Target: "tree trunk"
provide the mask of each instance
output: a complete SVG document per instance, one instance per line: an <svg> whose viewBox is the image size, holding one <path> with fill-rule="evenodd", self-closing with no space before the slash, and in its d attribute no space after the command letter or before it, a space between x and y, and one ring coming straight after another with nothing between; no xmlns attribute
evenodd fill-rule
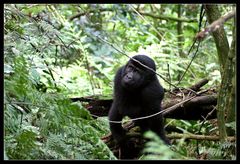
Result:
<svg viewBox="0 0 240 164"><path fill-rule="evenodd" d="M235 72L236 68L236 42L235 38L236 34L236 21L234 18L233 29L233 39L231 44L231 48L228 57L229 61L228 59L226 70L226 74L228 77L228 83L229 91L227 94L227 98L228 98L226 103L227 113L226 123L228 123L236 121L236 106L235 102L236 76ZM227 134L230 135L234 135L235 131L230 128L227 127Z"/></svg>
<svg viewBox="0 0 240 164"><path fill-rule="evenodd" d="M231 49L231 51L229 51L229 46L225 32L222 26L220 28L212 33L214 38L217 49L222 79L220 87L218 94L217 115L219 131L219 135L222 142L223 141L225 140L227 136L225 124L225 114L229 111L228 115L231 115L234 110L235 104L233 104L235 99L235 90L233 86L235 86L234 81L235 77L234 72L235 66L234 62L235 58L234 59L235 53L235 39L233 34L233 41ZM211 23L221 17L220 12L217 5L205 5L205 8L208 22ZM227 116L231 121L231 118L233 117Z"/></svg>
<svg viewBox="0 0 240 164"><path fill-rule="evenodd" d="M177 24L178 41L178 45L179 53L180 57L185 57L184 53L183 55L183 51L182 48L183 50L183 46L184 40L183 35L182 22L178 21ZM182 6L180 3L178 6L178 18L181 19L182 11Z"/></svg>
<svg viewBox="0 0 240 164"><path fill-rule="evenodd" d="M226 35L226 34L223 27L220 27L220 28L213 32L213 36L216 46L218 54L221 76L222 74L224 69L226 58L228 54L229 50L229 46L228 41ZM204 5L207 17L207 19L209 23L210 24L216 20L221 17L221 14L219 10L217 5Z"/></svg>

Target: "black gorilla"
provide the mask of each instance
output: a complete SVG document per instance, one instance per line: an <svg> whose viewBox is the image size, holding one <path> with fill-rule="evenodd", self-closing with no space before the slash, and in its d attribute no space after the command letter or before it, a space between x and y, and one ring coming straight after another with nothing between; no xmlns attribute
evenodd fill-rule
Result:
<svg viewBox="0 0 240 164"><path fill-rule="evenodd" d="M148 69L143 66L134 60L130 59L127 64L121 67L117 72L114 81L114 99L113 103L109 112L109 121L121 121L124 116L129 116L130 118L134 118L146 116L159 112L161 109L161 103L164 96L164 92L163 88L160 84L155 73ZM167 144L170 144L168 139L166 138L164 128L162 115L158 113L158 115L145 119L135 121L134 123L139 126L142 132L147 130L151 130L158 134L163 141ZM120 123L110 123L110 129L114 138L120 146L126 142L125 131L122 127ZM137 55L133 57L133 58L152 69L156 71L155 63L152 59L145 55Z"/></svg>

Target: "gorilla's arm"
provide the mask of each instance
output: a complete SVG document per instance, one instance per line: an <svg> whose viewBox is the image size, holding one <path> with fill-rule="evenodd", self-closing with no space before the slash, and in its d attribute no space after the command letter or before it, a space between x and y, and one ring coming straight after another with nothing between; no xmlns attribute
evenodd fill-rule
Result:
<svg viewBox="0 0 240 164"><path fill-rule="evenodd" d="M110 129L113 136L117 142L117 143L122 144L120 143L124 142L125 134L126 133L124 129L122 127L121 123L114 123L110 122ZM111 108L109 114L109 120L112 121L121 121L122 119L122 115L120 114L116 104L114 103Z"/></svg>
<svg viewBox="0 0 240 164"><path fill-rule="evenodd" d="M122 121L123 116L122 115L120 112L120 109L122 101L121 100L123 96L122 92L121 81L123 71L124 67L121 67L117 72L114 81L114 101L110 109L108 117L110 121L110 122L110 129L112 134L114 138L117 142L118 143L120 144L125 141L122 140L124 140L126 131L123 129L121 123L115 123L111 122L112 121Z"/></svg>

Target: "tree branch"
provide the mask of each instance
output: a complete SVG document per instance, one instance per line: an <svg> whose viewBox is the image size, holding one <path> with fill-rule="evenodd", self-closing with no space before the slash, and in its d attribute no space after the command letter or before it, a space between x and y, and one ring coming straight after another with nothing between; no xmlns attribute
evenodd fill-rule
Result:
<svg viewBox="0 0 240 164"><path fill-rule="evenodd" d="M220 137L215 135L215 136L198 135L192 134L181 134L176 133L172 134L168 134L167 137L171 139L178 139L183 138L188 139L203 140L216 141L220 140ZM227 137L227 140L230 141L234 141L237 139L235 138L236 137L231 136Z"/></svg>
<svg viewBox="0 0 240 164"><path fill-rule="evenodd" d="M152 13L147 13L139 11L136 9L140 14L151 17L156 19L160 19L173 21L184 22L197 22L197 20L195 19L178 18L174 17L166 16L159 15L161 16L150 14ZM95 13L96 11L100 12L113 11L115 10L111 8L101 8L97 10L90 10L86 12L84 12L78 13L70 17L69 20L72 21L74 19L90 13ZM133 11L128 11L131 12Z"/></svg>
<svg viewBox="0 0 240 164"><path fill-rule="evenodd" d="M110 8L99 8L101 9L93 10L89 10L85 12L79 13L76 14L70 17L69 20L72 21L74 19L82 16L90 13L95 13L96 11L103 12L110 11L114 11L114 9Z"/></svg>
<svg viewBox="0 0 240 164"><path fill-rule="evenodd" d="M202 80L190 87L190 89L195 90L193 91L198 91L201 87L208 83L209 80L208 79L204 79Z"/></svg>
<svg viewBox="0 0 240 164"><path fill-rule="evenodd" d="M144 13L146 12L137 11L142 15L147 16L158 19L167 20L181 22L190 22L188 23L193 22L197 22L197 20L196 19L192 19L180 18L173 17L160 15L156 15L149 13Z"/></svg>
<svg viewBox="0 0 240 164"><path fill-rule="evenodd" d="M202 31L198 33L197 33L196 37L198 40L202 40L210 33L215 31L221 27L221 25L222 27L224 23L231 18L233 18L235 16L236 12L237 11L233 11L231 12L230 12L216 20L207 27Z"/></svg>

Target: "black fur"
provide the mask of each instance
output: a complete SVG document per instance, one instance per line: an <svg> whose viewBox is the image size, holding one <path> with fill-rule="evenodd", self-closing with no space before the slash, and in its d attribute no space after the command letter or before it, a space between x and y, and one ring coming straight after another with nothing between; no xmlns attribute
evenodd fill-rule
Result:
<svg viewBox="0 0 240 164"><path fill-rule="evenodd" d="M129 116L130 118L134 118L141 117L153 114L159 112L161 109L161 103L164 96L164 92L163 88L160 84L155 73L145 68L135 61L129 60L127 64L121 67L117 72L114 81L114 99L113 103L109 112L109 120L116 121L121 121L124 116ZM169 140L166 138L164 128L162 115L160 114L153 117L141 120L138 120L133 123L140 126L142 132L147 130L151 130L158 134L163 141L167 144L169 144ZM110 129L115 140L121 145L126 141L125 132L120 123L110 123ZM155 62L149 57L145 55L137 55L133 57L133 58L139 61L143 64L151 68L156 72Z"/></svg>

